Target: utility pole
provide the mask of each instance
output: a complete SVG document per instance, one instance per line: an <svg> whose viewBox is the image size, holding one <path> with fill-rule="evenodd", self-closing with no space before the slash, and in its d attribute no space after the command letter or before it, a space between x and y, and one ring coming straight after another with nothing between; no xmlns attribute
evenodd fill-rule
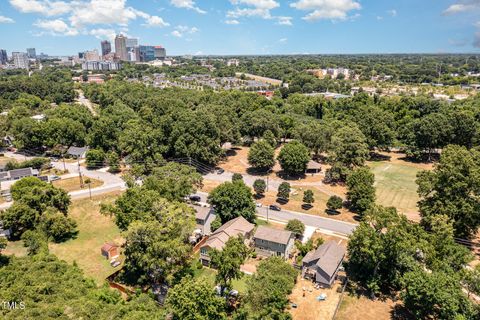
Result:
<svg viewBox="0 0 480 320"><path fill-rule="evenodd" d="M84 186L83 178L81 172L81 167L79 161L79 159L77 159L78 163L78 167L79 179L81 188L85 187Z"/></svg>

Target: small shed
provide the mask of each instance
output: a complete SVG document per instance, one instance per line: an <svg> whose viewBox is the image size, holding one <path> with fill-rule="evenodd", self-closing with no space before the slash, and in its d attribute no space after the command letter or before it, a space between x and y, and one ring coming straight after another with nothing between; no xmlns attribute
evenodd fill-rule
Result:
<svg viewBox="0 0 480 320"><path fill-rule="evenodd" d="M115 258L119 256L119 246L113 243L105 243L101 248L101 253L105 258L109 260L113 258Z"/></svg>
<svg viewBox="0 0 480 320"><path fill-rule="evenodd" d="M313 160L310 160L307 164L307 170L306 168L307 173L319 173L321 170L321 164Z"/></svg>

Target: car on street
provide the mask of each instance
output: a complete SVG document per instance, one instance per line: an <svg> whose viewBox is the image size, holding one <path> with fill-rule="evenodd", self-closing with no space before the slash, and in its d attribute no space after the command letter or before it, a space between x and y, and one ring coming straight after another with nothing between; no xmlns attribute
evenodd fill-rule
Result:
<svg viewBox="0 0 480 320"><path fill-rule="evenodd" d="M217 170L217 174L222 174L226 171L225 170L221 168Z"/></svg>
<svg viewBox="0 0 480 320"><path fill-rule="evenodd" d="M270 210L277 211L281 211L281 208L279 206L275 205L270 205L269 208Z"/></svg>
<svg viewBox="0 0 480 320"><path fill-rule="evenodd" d="M60 177L56 175L53 175L49 177L49 181L56 181L61 179Z"/></svg>
<svg viewBox="0 0 480 320"><path fill-rule="evenodd" d="M201 197L197 195L191 195L190 197L189 195L189 200L195 202L199 202L201 201Z"/></svg>

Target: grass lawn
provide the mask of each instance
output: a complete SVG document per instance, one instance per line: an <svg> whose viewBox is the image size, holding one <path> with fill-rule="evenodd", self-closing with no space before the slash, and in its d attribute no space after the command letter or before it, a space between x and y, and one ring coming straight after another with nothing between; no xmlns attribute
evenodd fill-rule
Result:
<svg viewBox="0 0 480 320"><path fill-rule="evenodd" d="M393 206L413 220L418 220L418 210L416 205L419 199L417 192L417 186L415 182L417 172L421 170L415 166L399 163L382 162L372 162L369 165L375 175L375 185L377 192L377 203L386 206Z"/></svg>
<svg viewBox="0 0 480 320"><path fill-rule="evenodd" d="M73 177L71 178L63 179L51 182L56 188L61 188L68 192L80 190L84 189L88 189L88 186L85 184L83 188L81 187L80 182L78 177ZM103 181L98 180L96 179L90 178L91 182L90 186L91 188L95 188L100 186L103 185ZM85 177L84 180L85 182Z"/></svg>
<svg viewBox="0 0 480 320"><path fill-rule="evenodd" d="M50 252L54 254L61 259L71 263L75 261L88 277L93 278L100 285L104 283L105 278L119 268L112 268L107 260L101 255L100 248L106 242L114 241L120 245L123 241L119 229L114 223L113 219L100 214L100 203L112 201L117 197L117 194L110 194L96 197L91 200L84 199L84 200L73 201L68 214L77 222L79 232L76 238L59 244L51 243L49 246Z"/></svg>
<svg viewBox="0 0 480 320"><path fill-rule="evenodd" d="M215 279L216 271L213 269L206 267L204 267L200 269L195 269L194 273L194 277L197 278L203 278L205 279L214 286L215 284ZM243 277L237 280L233 280L232 283L233 289L237 290L241 293L246 293L246 280L251 276L244 274Z"/></svg>
<svg viewBox="0 0 480 320"><path fill-rule="evenodd" d="M20 257L28 255L27 254L27 248L24 247L22 239L17 241L9 241L5 250L2 250L2 254L7 255L15 255L16 257Z"/></svg>

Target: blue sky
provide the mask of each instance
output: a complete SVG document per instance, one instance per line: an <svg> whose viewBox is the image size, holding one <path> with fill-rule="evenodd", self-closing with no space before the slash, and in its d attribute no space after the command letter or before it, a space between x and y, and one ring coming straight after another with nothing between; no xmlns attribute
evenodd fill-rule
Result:
<svg viewBox="0 0 480 320"><path fill-rule="evenodd" d="M480 52L480 0L249 0L0 0L0 47L9 51L24 51L28 47L35 47L38 53L43 52L53 55L68 55L94 48L100 48L100 39L110 39L117 33L121 32L131 37L138 37L141 44L165 45L168 54L282 54L305 53L369 53Z"/></svg>

